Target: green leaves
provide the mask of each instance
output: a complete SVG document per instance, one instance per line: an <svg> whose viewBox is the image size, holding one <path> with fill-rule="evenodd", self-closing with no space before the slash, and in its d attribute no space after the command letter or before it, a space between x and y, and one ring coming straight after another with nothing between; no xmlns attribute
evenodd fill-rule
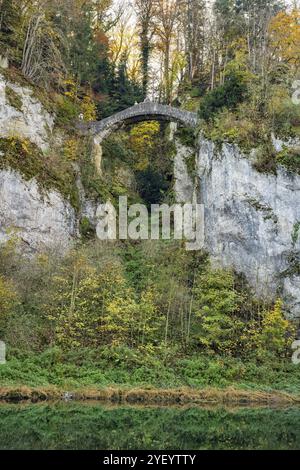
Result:
<svg viewBox="0 0 300 470"><path fill-rule="evenodd" d="M208 269L202 275L197 278L194 290L194 307L195 311L197 332L196 334L201 345L213 350L218 353L230 354L235 353L238 346L240 332L243 326L241 319L238 314L243 298L242 294L235 289L234 282L234 277L231 271L212 270Z"/></svg>
<svg viewBox="0 0 300 470"><path fill-rule="evenodd" d="M232 71L227 76L224 84L207 93L200 104L199 117L207 121L212 118L213 118L216 113L224 108L231 110L233 109L246 98L247 90L247 85L242 74Z"/></svg>

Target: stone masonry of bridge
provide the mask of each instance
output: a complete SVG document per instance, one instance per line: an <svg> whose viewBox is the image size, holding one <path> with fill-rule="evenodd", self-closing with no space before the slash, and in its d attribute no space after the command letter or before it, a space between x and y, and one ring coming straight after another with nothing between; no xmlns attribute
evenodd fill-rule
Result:
<svg viewBox="0 0 300 470"><path fill-rule="evenodd" d="M97 138L98 142L100 142L122 124L128 122L135 122L143 120L173 121L178 122L188 127L196 128L198 120L197 114L177 108L148 101L135 105L100 121L85 123L80 123L78 126L83 133L90 134Z"/></svg>

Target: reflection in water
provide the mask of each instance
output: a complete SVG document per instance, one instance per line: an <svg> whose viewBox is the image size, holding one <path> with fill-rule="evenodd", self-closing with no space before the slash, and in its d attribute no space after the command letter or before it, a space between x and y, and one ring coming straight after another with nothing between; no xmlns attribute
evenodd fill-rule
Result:
<svg viewBox="0 0 300 470"><path fill-rule="evenodd" d="M104 450L157 449L167 450L234 449L300 449L300 408L276 409L265 408L257 409L231 409L218 408L212 409L195 407L189 408L148 408L121 406L117 407L107 407L97 404L67 403L58 404L0 405L0 449L100 449Z"/></svg>

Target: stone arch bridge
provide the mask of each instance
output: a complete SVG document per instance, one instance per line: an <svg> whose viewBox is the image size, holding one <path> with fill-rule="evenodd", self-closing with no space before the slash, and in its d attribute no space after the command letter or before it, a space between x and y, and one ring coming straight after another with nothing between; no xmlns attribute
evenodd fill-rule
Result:
<svg viewBox="0 0 300 470"><path fill-rule="evenodd" d="M148 101L145 101L115 114L100 121L90 122L86 123L82 122L78 124L78 130L84 134L93 136L95 145L94 160L97 173L100 175L102 174L102 141L112 133L124 124L136 123L136 122L152 120L160 121L177 122L182 124L187 127L195 128L198 121L197 114L177 108Z"/></svg>
<svg viewBox="0 0 300 470"><path fill-rule="evenodd" d="M93 135L99 144L109 135L118 128L124 124L136 123L136 122L152 120L174 122L180 123L188 127L195 128L197 124L198 120L197 114L166 105L155 103L149 101L138 104L126 109L100 121L78 124L79 130L85 134L89 135Z"/></svg>

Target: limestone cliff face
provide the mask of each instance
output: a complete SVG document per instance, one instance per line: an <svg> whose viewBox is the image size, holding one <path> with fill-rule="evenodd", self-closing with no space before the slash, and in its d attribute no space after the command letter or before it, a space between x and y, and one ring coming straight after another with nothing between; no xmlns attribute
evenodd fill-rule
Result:
<svg viewBox="0 0 300 470"><path fill-rule="evenodd" d="M176 196L177 202L182 203L190 203L193 201L193 197L195 188L194 180L194 176L189 173L188 166L188 162L195 154L195 150L182 144L178 139L175 139L176 155L174 161L174 189Z"/></svg>
<svg viewBox="0 0 300 470"><path fill-rule="evenodd" d="M206 247L215 266L231 267L244 274L258 293L273 297L279 295L284 299L292 316L300 318L300 176L289 173L279 167L277 175L258 173L250 162L235 145L224 144L221 150L217 150L214 144L200 137L197 163L197 171L199 179L199 200L205 207L205 227Z"/></svg>
<svg viewBox="0 0 300 470"><path fill-rule="evenodd" d="M237 146L224 144L220 150L210 141L200 136L195 164L196 178L192 177L188 170L187 160L192 154L192 150L176 141L177 152L174 165L175 192L178 202L191 202L196 191L198 202L205 206L205 248L210 255L213 266L233 269L244 274L257 294L272 299L279 295L284 300L290 317L300 318L300 176L289 173L282 167L278 168L277 175L260 173L254 169L250 158L245 156ZM273 136L274 150L281 151L284 145L294 147L299 142L291 141L285 143Z"/></svg>
<svg viewBox="0 0 300 470"><path fill-rule="evenodd" d="M51 191L46 193L42 190L34 179L28 182L23 179L21 175L16 172L8 170L0 170L0 243L6 241L14 234L23 242L24 251L33 252L47 247L55 246L58 250L65 250L77 234L77 223L74 209L63 198L57 191ZM31 89L19 86L9 82L0 74L0 138L15 137L29 140L44 151L48 148L54 124L54 118L45 110L40 102L34 97ZM8 97L13 89L14 96L18 103L17 109L13 105ZM5 156L0 154L0 159Z"/></svg>
<svg viewBox="0 0 300 470"><path fill-rule="evenodd" d="M35 180L27 182L23 180L20 174L12 171L0 171L0 243L7 241L13 235L17 236L21 241L24 250L30 253L40 251L46 248L54 248L58 252L64 252L78 235L77 230L77 224L74 210L70 204L64 200L58 192L52 191L43 194Z"/></svg>
<svg viewBox="0 0 300 470"><path fill-rule="evenodd" d="M21 138L28 139L33 143L43 150L47 149L49 145L49 138L53 129L54 123L54 118L47 112L39 101L33 95L33 91L29 88L19 86L8 81L0 74L0 137L8 137L17 136ZM20 105L17 110L11 103L9 99L9 93L12 91L17 97Z"/></svg>

